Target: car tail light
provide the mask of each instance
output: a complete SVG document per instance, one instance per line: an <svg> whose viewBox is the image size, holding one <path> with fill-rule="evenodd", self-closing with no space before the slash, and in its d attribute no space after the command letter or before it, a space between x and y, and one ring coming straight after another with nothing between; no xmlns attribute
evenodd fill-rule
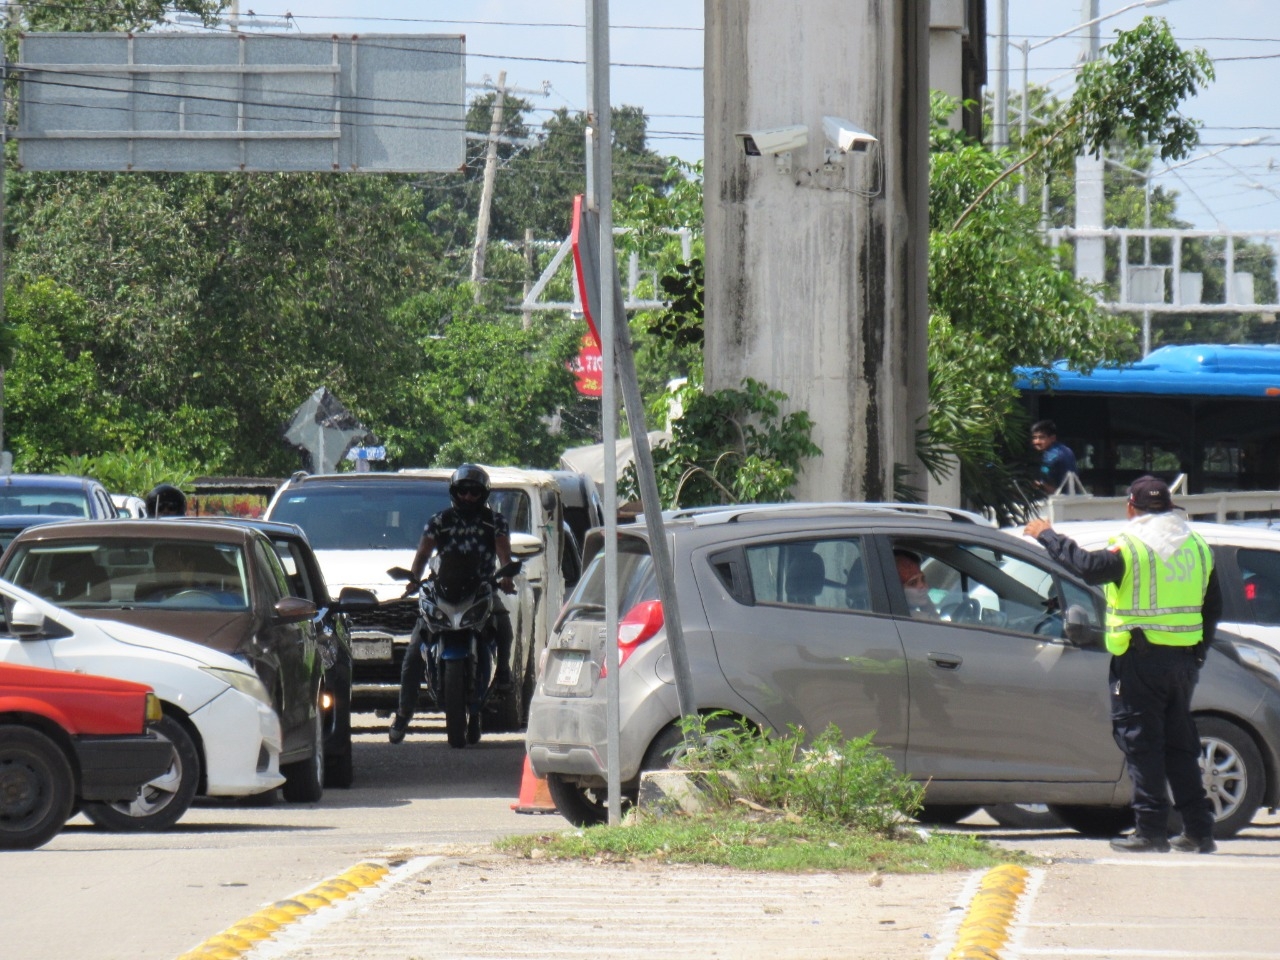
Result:
<svg viewBox="0 0 1280 960"><path fill-rule="evenodd" d="M664 627L664 618L661 602L657 600L643 601L630 609L619 623L618 632L619 668L641 644L655 636ZM601 677L606 676L608 672L602 668Z"/></svg>

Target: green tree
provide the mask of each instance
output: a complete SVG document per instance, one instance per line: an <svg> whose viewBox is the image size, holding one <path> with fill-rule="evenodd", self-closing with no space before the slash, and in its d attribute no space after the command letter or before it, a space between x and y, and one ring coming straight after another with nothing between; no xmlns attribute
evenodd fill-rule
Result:
<svg viewBox="0 0 1280 960"><path fill-rule="evenodd" d="M185 175L15 174L10 216L19 225L11 272L17 283L47 277L80 295L93 333L86 344L100 377L100 402L116 418L125 443L162 446L213 471L281 473L296 466L296 456L280 443L280 430L292 410L319 385L327 385L356 411L376 401L385 407L399 379L408 375L414 332L400 329L389 317L391 307L433 281L432 240L420 223L417 197L403 178L344 175Z"/></svg>
<svg viewBox="0 0 1280 960"><path fill-rule="evenodd" d="M518 317L493 315L474 303L466 291L455 287L417 295L392 312L395 322L421 332L414 348L416 372L409 376L398 411L373 411L391 455L405 465L447 465L465 461L555 468L561 450L585 439L586 432L571 422L552 423L552 413L574 403L576 395L567 362L577 350L579 333L562 322L544 319L525 330Z"/></svg>
<svg viewBox="0 0 1280 960"><path fill-rule="evenodd" d="M1212 77L1212 67L1202 51L1182 52L1164 21L1147 18L1082 67L1079 84L1071 99L1042 125L1031 130L1019 152L987 150L942 126L955 105L935 96L930 183L929 332L930 416L919 445L922 458L935 476L945 473L948 455L959 461L962 493L971 505L993 508L1004 517L1018 514L1023 500L1017 485L1022 466L1025 437L1012 370L1019 366L1044 368L1063 358L1071 369L1090 370L1100 362L1134 357L1133 326L1128 320L1103 313L1095 304L1096 291L1064 270L1038 231L1038 212L1017 202L1016 185L1024 171L1064 169L1081 150L1097 154L1106 148L1148 149L1166 159L1180 158L1197 143L1196 125L1178 112L1179 103Z"/></svg>
<svg viewBox="0 0 1280 960"><path fill-rule="evenodd" d="M748 377L740 390L704 391L698 379L674 391L672 398L682 412L671 424L672 439L653 448L654 467L661 501L670 508L714 504L787 501L793 498L791 491L805 460L822 452L811 440L813 424L806 411L780 412L787 395ZM619 494L624 499L639 499L639 488L635 465L628 465L619 481Z"/></svg>

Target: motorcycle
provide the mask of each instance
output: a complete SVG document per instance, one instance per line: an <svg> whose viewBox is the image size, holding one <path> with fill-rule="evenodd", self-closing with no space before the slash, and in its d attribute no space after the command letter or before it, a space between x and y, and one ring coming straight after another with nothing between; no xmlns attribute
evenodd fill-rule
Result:
<svg viewBox="0 0 1280 960"><path fill-rule="evenodd" d="M489 628L498 581L518 574L523 562L515 559L488 577L476 575L473 563L452 561L438 554L430 559L425 577L415 580L410 570L398 566L387 571L390 577L408 581L404 596L418 595L419 629L427 635L421 651L426 662L425 679L432 702L444 712L448 744L455 749L479 741L479 716L491 691L492 666L496 655L496 639Z"/></svg>

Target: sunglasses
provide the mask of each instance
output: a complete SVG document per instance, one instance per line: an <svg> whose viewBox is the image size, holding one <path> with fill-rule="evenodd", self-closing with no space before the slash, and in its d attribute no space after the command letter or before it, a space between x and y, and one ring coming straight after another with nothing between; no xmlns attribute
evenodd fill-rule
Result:
<svg viewBox="0 0 1280 960"><path fill-rule="evenodd" d="M470 486L461 486L456 489L456 495L464 499L479 499L484 496L484 492L482 488Z"/></svg>

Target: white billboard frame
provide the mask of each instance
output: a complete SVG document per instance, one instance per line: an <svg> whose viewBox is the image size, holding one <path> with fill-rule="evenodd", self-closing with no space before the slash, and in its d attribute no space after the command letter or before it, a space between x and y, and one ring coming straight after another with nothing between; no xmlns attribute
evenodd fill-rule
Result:
<svg viewBox="0 0 1280 960"><path fill-rule="evenodd" d="M19 44L19 124L12 134L19 142L19 163L27 170L134 172L453 172L465 165L465 38L461 35L419 34L214 34L167 32L23 34Z"/></svg>

